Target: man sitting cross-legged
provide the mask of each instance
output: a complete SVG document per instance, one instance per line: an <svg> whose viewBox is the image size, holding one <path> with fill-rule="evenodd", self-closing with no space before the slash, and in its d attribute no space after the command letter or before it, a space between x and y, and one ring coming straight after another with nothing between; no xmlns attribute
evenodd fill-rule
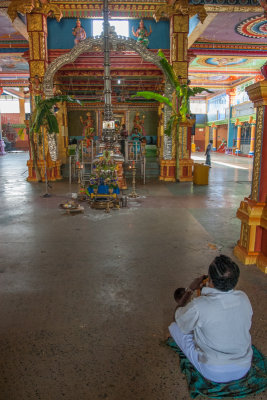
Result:
<svg viewBox="0 0 267 400"><path fill-rule="evenodd" d="M208 286L202 288L201 296L197 297L190 301L193 292L202 287L205 276L195 279L178 300L178 306L175 312L175 321L169 327L170 334L176 343L193 365L206 379L216 382L227 382L239 379L245 376L251 367L252 353L250 330L252 314L252 308L246 293L234 289L238 281L240 272L238 266L227 256L222 255L216 257L209 267L208 276Z"/></svg>

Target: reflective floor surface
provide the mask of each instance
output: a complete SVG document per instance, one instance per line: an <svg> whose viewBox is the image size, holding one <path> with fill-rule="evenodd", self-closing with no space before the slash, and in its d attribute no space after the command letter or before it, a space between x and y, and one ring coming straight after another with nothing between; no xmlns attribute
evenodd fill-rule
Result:
<svg viewBox="0 0 267 400"><path fill-rule="evenodd" d="M95 400L99 399L118 400L189 400L185 379L180 372L177 356L161 343L167 336L167 328L172 319L174 307L173 292L177 286L187 286L193 278L206 272L209 264L217 254L222 253L232 256L232 250L239 237L240 223L235 214L241 200L250 193L250 182L252 175L252 160L230 156L212 155L209 186L197 186L190 183L171 183L149 182L144 186L138 185L137 190L142 197L129 202L129 207L108 214L85 207L84 214L68 216L58 209L58 204L77 190L77 184L69 186L67 182L52 183L49 199L41 197L45 192L45 185L27 183L26 153L4 155L0 160L0 355L0 400ZM254 311L252 334L253 343L267 355L266 326L266 276L254 266L244 266L239 263L241 274L239 287L249 295ZM203 162L203 153L194 155L196 162ZM265 399L264 394L251 398Z"/></svg>

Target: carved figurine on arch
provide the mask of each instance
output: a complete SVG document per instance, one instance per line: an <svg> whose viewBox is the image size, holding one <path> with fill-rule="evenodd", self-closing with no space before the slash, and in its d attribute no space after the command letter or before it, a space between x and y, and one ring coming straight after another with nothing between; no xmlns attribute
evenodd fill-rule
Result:
<svg viewBox="0 0 267 400"><path fill-rule="evenodd" d="M137 36L137 43L139 43L145 46L146 47L148 47L149 43L148 36L150 36L152 32L151 26L150 24L149 32L145 27L143 19L141 19L139 25L138 29L135 31L133 26L132 28L132 33L136 38Z"/></svg>
<svg viewBox="0 0 267 400"><path fill-rule="evenodd" d="M35 104L38 100L36 99L39 99L44 98L44 94L42 80L38 75L34 75L36 76L29 78L29 91L33 99L34 98L35 100Z"/></svg>
<svg viewBox="0 0 267 400"><path fill-rule="evenodd" d="M86 33L83 27L82 27L80 19L77 19L75 28L72 29L72 33L75 37L74 41L75 45L76 45L82 41L86 39Z"/></svg>

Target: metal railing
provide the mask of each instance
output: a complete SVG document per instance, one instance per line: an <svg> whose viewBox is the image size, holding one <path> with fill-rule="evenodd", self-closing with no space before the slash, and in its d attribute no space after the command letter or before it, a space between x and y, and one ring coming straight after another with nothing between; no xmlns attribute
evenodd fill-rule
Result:
<svg viewBox="0 0 267 400"><path fill-rule="evenodd" d="M91 140L90 146L88 146L83 142L77 145L76 154L69 156L69 183L71 184L74 179L80 179L83 184L89 181L89 178L93 170L93 162L99 153L100 146L99 148L100 140ZM125 140L124 147L124 152L125 164L129 164L134 161L136 165L140 164L141 176L143 178L143 182L145 185L146 177L146 165L145 148L145 144L139 141ZM81 163L80 164L80 168L77 168L77 162ZM78 173L81 173L79 178Z"/></svg>
<svg viewBox="0 0 267 400"><path fill-rule="evenodd" d="M136 165L140 164L140 168L141 176L143 180L144 185L146 181L146 163L145 150L145 146L146 144L138 140L125 140L125 163L131 163L134 161Z"/></svg>

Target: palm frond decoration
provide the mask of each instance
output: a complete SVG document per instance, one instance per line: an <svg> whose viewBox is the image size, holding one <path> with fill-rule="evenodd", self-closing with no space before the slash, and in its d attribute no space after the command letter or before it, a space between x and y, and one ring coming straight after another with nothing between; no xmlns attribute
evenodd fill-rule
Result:
<svg viewBox="0 0 267 400"><path fill-rule="evenodd" d="M67 95L59 95L48 99L42 99L37 96L35 97L36 102L36 107L34 112L32 116L32 124L30 129L30 133L39 133L42 126L45 126L49 134L55 133L59 133L59 128L58 124L57 119L52 110L52 107L61 102L66 102L82 104L78 99L75 99Z"/></svg>
<svg viewBox="0 0 267 400"><path fill-rule="evenodd" d="M205 88L199 87L194 87L192 88L188 87L189 98L191 96L195 96L197 94L204 92L204 91L209 93L213 93L213 92Z"/></svg>
<svg viewBox="0 0 267 400"><path fill-rule="evenodd" d="M169 63L162 50L159 50L157 55L161 57L160 63L165 73L168 77L170 82L176 90L180 87L180 84L176 77L176 76L172 67Z"/></svg>
<svg viewBox="0 0 267 400"><path fill-rule="evenodd" d="M177 78L172 66L169 63L162 50L158 50L158 55L160 58L160 63L165 74L173 87L173 96L172 101L164 96L154 92L148 91L137 92L136 95L130 97L142 97L150 100L152 99L164 104L165 104L172 109L172 113L167 123L166 128L164 132L167 136L171 135L175 127L178 129L180 123L185 122L190 115L190 104L189 100L191 96L194 96L205 91L209 93L213 93L209 90L204 88L198 87L190 88L189 86L190 82L188 80L187 84L180 84L179 79Z"/></svg>
<svg viewBox="0 0 267 400"><path fill-rule="evenodd" d="M177 115L172 115L168 121L167 124L164 134L165 132L165 135L170 136L171 136L171 135L173 131L174 126L179 122L178 119Z"/></svg>
<svg viewBox="0 0 267 400"><path fill-rule="evenodd" d="M24 128L20 128L18 132L19 133L17 133L21 140L24 140L25 135L24 132Z"/></svg>
<svg viewBox="0 0 267 400"><path fill-rule="evenodd" d="M137 97L142 97L146 99L153 100L155 100L161 103L165 103L167 105L171 108L172 108L172 102L167 98L162 95L159 94L154 92L148 91L141 91L143 92L138 92L134 95L130 96L134 98Z"/></svg>

